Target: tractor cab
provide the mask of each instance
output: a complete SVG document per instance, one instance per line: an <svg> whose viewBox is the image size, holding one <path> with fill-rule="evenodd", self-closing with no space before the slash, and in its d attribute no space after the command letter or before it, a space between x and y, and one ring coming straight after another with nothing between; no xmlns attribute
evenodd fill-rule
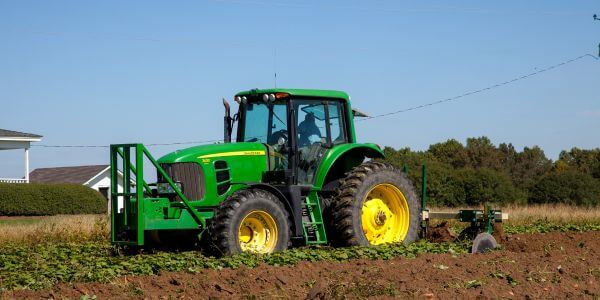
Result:
<svg viewBox="0 0 600 300"><path fill-rule="evenodd" d="M275 90L260 91L252 90L248 92L242 92L235 96L235 100L239 105L239 112L231 118L227 110L225 118L225 140L230 142L235 120L237 123L236 142L252 142L265 144L269 151L269 171L284 177L290 184L312 185L318 168L326 151L337 145L351 143L354 139L350 120L352 116L346 94L336 95L332 97L321 97L308 96L297 93L292 94Z"/></svg>

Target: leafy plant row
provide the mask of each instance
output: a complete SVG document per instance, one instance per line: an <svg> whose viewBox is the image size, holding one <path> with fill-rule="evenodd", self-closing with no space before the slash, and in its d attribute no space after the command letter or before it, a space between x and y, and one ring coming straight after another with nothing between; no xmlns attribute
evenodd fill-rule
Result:
<svg viewBox="0 0 600 300"><path fill-rule="evenodd" d="M267 255L241 254L230 257L219 258L203 256L199 251L173 252L163 252L125 256L115 255L114 248L108 243L47 243L32 245L12 243L0 246L0 290L13 289L40 289L50 287L61 282L108 282L119 276L130 275L153 275L164 271L183 272L200 272L204 269L236 268L241 266L254 267L262 263L273 265L293 265L303 261L345 261L351 259L391 259L397 257L412 257L425 253L466 253L470 247L470 243L433 243L425 241L420 241L409 245L396 244L373 247L331 248L297 248L278 253ZM600 231L600 224L560 225L537 223L530 226L505 226L505 231L509 233L562 231Z"/></svg>
<svg viewBox="0 0 600 300"><path fill-rule="evenodd" d="M5 245L0 248L0 280L2 289L39 289L49 287L60 282L107 282L119 276L128 275L148 275L157 274L163 271L178 271L197 272L206 269L236 268L241 266L254 267L261 263L272 265L292 265L302 261L344 261L350 259L390 259L396 257L413 257L422 253L464 253L468 247L462 244L442 243L438 244L423 241L405 246L401 244L375 247L333 248L296 248L283 252L267 255L242 254L229 257L217 258L204 256L198 251L189 251L177 253L164 252L126 256L113 255L113 248L108 244L87 243L83 244L66 243L60 244L42 244L33 246L17 245Z"/></svg>
<svg viewBox="0 0 600 300"><path fill-rule="evenodd" d="M503 226L505 233L509 234L524 233L545 233L557 231L564 232L575 232L596 231L600 231L600 223L591 222L587 223L577 224L557 224L545 222L542 220L529 224L526 224Z"/></svg>

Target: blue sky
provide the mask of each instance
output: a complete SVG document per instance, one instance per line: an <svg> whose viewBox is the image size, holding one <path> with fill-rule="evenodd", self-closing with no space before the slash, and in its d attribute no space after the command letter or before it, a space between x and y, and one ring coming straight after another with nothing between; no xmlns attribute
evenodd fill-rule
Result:
<svg viewBox="0 0 600 300"><path fill-rule="evenodd" d="M412 1L269 1L265 0L185 1L4 1L0 5L0 128L36 133L44 136L42 145L105 145L122 142L161 143L218 139L222 134L222 96L230 99L238 90L272 87L276 68L279 87L339 89L349 92L355 106L374 115L439 100L507 80L586 53L597 54L600 41L600 21L593 21L592 15L600 12L598 1ZM600 136L600 62L588 57L568 65L510 85L447 103L383 118L357 123L358 140L392 146L426 150L429 144L453 138L463 142L468 137L486 135L495 143L511 142L519 149L525 146L540 145L552 159L563 149L599 147ZM31 152L31 168L108 163L108 150L103 148L72 149L35 148ZM0 177L22 176L22 152L3 150L0 154ZM150 149L158 156L183 146L157 146Z"/></svg>

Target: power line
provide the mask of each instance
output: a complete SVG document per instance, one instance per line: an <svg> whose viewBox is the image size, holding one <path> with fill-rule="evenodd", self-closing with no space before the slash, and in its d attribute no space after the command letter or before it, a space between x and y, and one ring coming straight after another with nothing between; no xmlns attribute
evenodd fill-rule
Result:
<svg viewBox="0 0 600 300"><path fill-rule="evenodd" d="M300 9L307 9L318 10L320 9L351 10L385 13L467 13L480 14L484 13L489 14L510 14L545 15L578 16L587 11L579 11L575 10L571 11L541 11L507 10L491 9L479 7L468 7L436 6L418 8L404 7L390 7L367 5L369 6L359 5L344 5L324 3L319 3L319 5L313 5L304 3L274 2L251 0L239 1L241 0L214 0L214 2L235 5L240 5L257 6L255 5Z"/></svg>
<svg viewBox="0 0 600 300"><path fill-rule="evenodd" d="M218 140L210 140L198 141L178 142L167 143L163 143L145 144L148 146L166 146L175 145L194 144L204 144L213 143L222 142L225 140L221 139L216 139Z"/></svg>
<svg viewBox="0 0 600 300"><path fill-rule="evenodd" d="M513 83L554 69L577 61L586 57L590 57L596 60L600 59L590 54L585 54L539 70L528 74L513 78L513 79L499 83L480 89L464 93L460 95L420 105L399 110L387 113L377 115L357 120L358 121L364 121L387 116L393 115L423 108L435 105L460 99L461 98L472 95L487 91L507 85L511 84Z"/></svg>
<svg viewBox="0 0 600 300"><path fill-rule="evenodd" d="M110 146L104 145L42 145L44 144L40 145L34 144L30 146L32 147L49 148L107 148Z"/></svg>
<svg viewBox="0 0 600 300"><path fill-rule="evenodd" d="M355 121L364 121L393 115L406 112L424 108L435 105L456 100L465 97L487 91L507 85L560 67L577 61L586 57L590 57L597 61L599 58L590 54L585 54L553 65L528 74L513 78L513 79L499 83L477 90L468 92L452 97L412 107L360 119ZM222 138L215 140L194 141L184 142L160 143L146 144L146 146L166 146L192 144L203 144L223 142ZM108 145L32 145L32 147L53 148L108 148Z"/></svg>
<svg viewBox="0 0 600 300"><path fill-rule="evenodd" d="M224 140L211 140L197 141L179 142L165 143L161 143L143 144L146 146L169 146L174 145L197 144L204 144L221 142ZM109 148L109 145L35 145L35 144L31 147L52 148Z"/></svg>

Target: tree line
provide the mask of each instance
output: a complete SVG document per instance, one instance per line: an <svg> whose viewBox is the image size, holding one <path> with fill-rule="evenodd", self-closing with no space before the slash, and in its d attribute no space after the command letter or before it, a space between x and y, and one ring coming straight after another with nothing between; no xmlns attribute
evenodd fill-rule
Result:
<svg viewBox="0 0 600 300"><path fill-rule="evenodd" d="M600 148L589 150L574 148L562 151L556 161L550 160L539 146L527 147L518 152L512 144L502 143L496 146L486 137L468 138L465 145L454 139L431 145L427 151L414 151L409 148L396 149L385 146L386 161L400 168L405 168L419 191L422 183L422 165L426 163L428 172L428 203L432 205L451 206L479 205L485 202L500 204L557 203L585 206L594 206L600 204Z"/></svg>

